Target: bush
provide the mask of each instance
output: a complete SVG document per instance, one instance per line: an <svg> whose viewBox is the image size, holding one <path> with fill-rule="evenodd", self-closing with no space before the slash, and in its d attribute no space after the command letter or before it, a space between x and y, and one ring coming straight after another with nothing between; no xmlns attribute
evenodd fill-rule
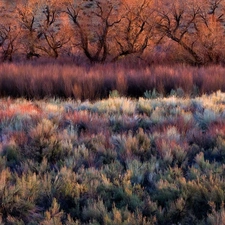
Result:
<svg viewBox="0 0 225 225"><path fill-rule="evenodd" d="M219 93L201 96L194 99L173 97L153 99L130 99L122 97L117 97L95 102L86 102L57 99L28 101L24 99L0 99L0 197L0 224L64 224L68 225L87 224L147 224L223 224L225 195L224 172L224 141L225 135L224 120L224 94Z"/></svg>

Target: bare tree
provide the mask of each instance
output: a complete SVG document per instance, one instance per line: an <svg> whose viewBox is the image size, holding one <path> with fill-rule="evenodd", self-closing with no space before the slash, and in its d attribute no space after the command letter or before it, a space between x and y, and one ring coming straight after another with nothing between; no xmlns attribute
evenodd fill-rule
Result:
<svg viewBox="0 0 225 225"><path fill-rule="evenodd" d="M15 53L17 50L15 43L17 39L18 35L17 28L12 25L0 25L0 45L2 49L2 60L5 61L12 61L13 53Z"/></svg>
<svg viewBox="0 0 225 225"><path fill-rule="evenodd" d="M61 1L57 0L14 0L12 4L7 1L0 1L0 46L2 59L11 61L15 52L19 50L25 52L27 58L38 57L42 53L54 58L65 52L67 47L72 46L77 49L80 49L91 63L110 61L115 61L129 55L140 57L151 46L168 46L172 42L174 47L180 50L178 55L186 56L185 59L194 64L199 65L224 62L225 54L224 34L225 22L225 0L175 0L173 1L167 0L65 0Z"/></svg>
<svg viewBox="0 0 225 225"><path fill-rule="evenodd" d="M194 63L199 65L203 63L202 59L194 48L196 40L194 35L197 31L196 26L197 21L199 17L200 10L199 6L190 1L184 1L176 0L172 2L165 1L163 6L157 2L156 7L157 11L156 24L158 31L162 34L162 38L166 37L176 42L192 56Z"/></svg>
<svg viewBox="0 0 225 225"><path fill-rule="evenodd" d="M221 53L222 53L219 49L223 49L223 45L222 41L224 37L224 12L224 1L220 0L210 0L194 1L196 0L182 1L176 0L176 1L165 3L164 7L158 3L157 10L158 14L156 19L157 29L162 34L162 38L166 37L174 41L189 53L192 58L193 63L199 65L205 64L213 62L219 62Z"/></svg>
<svg viewBox="0 0 225 225"><path fill-rule="evenodd" d="M6 5L2 4L1 6L0 13L0 20L1 18L0 27L0 46L2 50L2 60L5 61L12 61L13 59L13 55L18 49L17 43L16 42L18 38L19 34L19 29L17 23L11 18L15 18L14 12L12 8L6 8Z"/></svg>
<svg viewBox="0 0 225 225"><path fill-rule="evenodd" d="M123 14L122 21L119 25L117 31L118 35L115 35L115 46L117 46L117 51L116 55L113 60L116 60L122 57L132 54L136 54L141 55L146 48L147 48L150 41L154 36L154 20L153 22L154 14L154 10L152 6L152 1L146 0L139 1L133 1L135 2L127 1L123 1L123 10L122 8Z"/></svg>
<svg viewBox="0 0 225 225"><path fill-rule="evenodd" d="M63 9L62 8L63 4L59 1L53 0L44 1L34 0L24 0L17 4L17 10L19 17L19 21L21 26L23 38L20 39L23 45L26 50L26 55L28 59L35 56L39 58L41 51L51 57L57 58L59 55L59 50L63 48L64 45L68 43L70 39L68 33L68 24L63 23L62 14Z"/></svg>
<svg viewBox="0 0 225 225"><path fill-rule="evenodd" d="M17 4L17 9L18 17L22 32L21 39L22 44L25 49L27 59L29 59L33 57L37 57L41 56L37 52L36 45L39 41L39 34L38 36L39 29L40 9L41 6L40 1L36 0L24 0L26 1L22 1Z"/></svg>
<svg viewBox="0 0 225 225"><path fill-rule="evenodd" d="M121 18L119 18L118 13L120 5L119 2L115 1L113 2L109 0L85 1L76 1L72 0L67 2L67 8L66 13L68 14L71 21L74 27L75 36L79 38L79 40L75 40L78 47L81 48L87 58L92 62L104 62L109 54L109 43L111 39L111 33L116 24L121 23Z"/></svg>
<svg viewBox="0 0 225 225"><path fill-rule="evenodd" d="M225 10L225 2L221 0L212 0L208 1L204 0L199 2L200 12L201 21L196 25L197 29L197 34L199 50L204 57L204 61L210 63L218 63L222 61L223 61L225 47L224 42L224 31L225 33L224 26L225 18L224 14Z"/></svg>
<svg viewBox="0 0 225 225"><path fill-rule="evenodd" d="M49 55L50 57L57 58L59 55L59 50L70 41L70 35L69 28L68 24L63 23L63 17L62 13L63 9L62 10L63 5L60 1L54 0L50 0L52 1L45 1L42 6L42 20L40 21L38 38L43 42L36 47L39 49L43 51Z"/></svg>

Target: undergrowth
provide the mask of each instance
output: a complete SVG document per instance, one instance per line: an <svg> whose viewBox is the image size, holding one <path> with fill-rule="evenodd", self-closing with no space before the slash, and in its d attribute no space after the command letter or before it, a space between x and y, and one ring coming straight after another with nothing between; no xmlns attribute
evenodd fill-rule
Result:
<svg viewBox="0 0 225 225"><path fill-rule="evenodd" d="M134 65L121 63L112 63L88 66L86 65L79 65L47 62L43 64L34 61L29 63L14 63L10 64L4 63L0 65L0 97L11 97L16 98L20 97L28 99L61 98L72 98L78 100L96 100L108 98L109 95L132 97L138 98L144 96L147 98L155 98L164 96L191 97L199 96L203 94L209 94L218 90L225 91L225 81L224 77L225 69L221 66L217 65L205 67L194 67L182 65L165 66L159 65L154 65L150 67L145 64L137 65L135 68Z"/></svg>
<svg viewBox="0 0 225 225"><path fill-rule="evenodd" d="M91 102L87 101L83 102L74 100L49 99L31 101L23 99L0 98L0 224L35 225L39 224L46 225L111 224L153 224L158 225L177 224L198 224L217 225L225 223L224 211L225 191L224 174L225 150L225 93L219 92L194 98L182 97L177 97L175 93L166 98L158 96L156 92L146 94L148 98L132 99L118 96L114 91L108 99Z"/></svg>

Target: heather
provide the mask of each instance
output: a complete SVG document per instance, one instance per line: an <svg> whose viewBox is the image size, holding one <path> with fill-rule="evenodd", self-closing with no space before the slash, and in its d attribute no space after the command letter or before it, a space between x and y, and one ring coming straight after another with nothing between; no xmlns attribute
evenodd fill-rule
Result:
<svg viewBox="0 0 225 225"><path fill-rule="evenodd" d="M168 96L175 92L179 97L192 96L192 97L204 94L209 94L218 90L225 91L225 82L224 77L225 71L224 66L216 65L205 67L193 67L186 65L158 65L150 66L141 61L117 63L112 63L92 65L81 63L74 64L70 61L47 61L19 62L11 64L7 63L0 64L0 96L5 97L10 96L15 98L22 97L29 99L38 99L50 97L70 98L84 100L96 100L106 98L110 95L110 93L116 90L119 95L138 98L144 96L149 97Z"/></svg>
<svg viewBox="0 0 225 225"><path fill-rule="evenodd" d="M14 99L9 97L0 99L0 203L0 218L1 224L27 224L31 225L40 224L44 225L55 224L59 225L86 224L157 224L161 225L172 224L224 224L224 211L225 190L224 181L225 135L225 94L219 91L214 93L193 97L178 97L181 91L177 90L167 97L156 96L156 91L147 92L145 97L135 98L119 97L117 92L112 92L109 98L92 102L70 99L64 100L57 98L53 98L41 100L27 100L23 98Z"/></svg>

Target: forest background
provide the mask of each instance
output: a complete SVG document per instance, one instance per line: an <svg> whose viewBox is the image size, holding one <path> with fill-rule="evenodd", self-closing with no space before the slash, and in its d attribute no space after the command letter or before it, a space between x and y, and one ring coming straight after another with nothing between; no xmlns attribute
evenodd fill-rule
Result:
<svg viewBox="0 0 225 225"><path fill-rule="evenodd" d="M68 56L74 59L82 58L82 62L86 60L92 63L117 61L123 58L137 58L141 59L149 64L158 63L162 64L181 63L196 65L205 65L213 63L224 63L224 17L225 3L221 0L202 0L198 1L192 0L184 1L176 0L171 3L171 1L147 0L138 1L132 0L127 0L105 1L101 0L95 1L91 0L87 1L79 0L75 1L69 0L58 1L54 0L43 1L31 0L7 1L1 0L0 5L0 37L1 57L3 61L21 58L45 57L58 58Z"/></svg>

